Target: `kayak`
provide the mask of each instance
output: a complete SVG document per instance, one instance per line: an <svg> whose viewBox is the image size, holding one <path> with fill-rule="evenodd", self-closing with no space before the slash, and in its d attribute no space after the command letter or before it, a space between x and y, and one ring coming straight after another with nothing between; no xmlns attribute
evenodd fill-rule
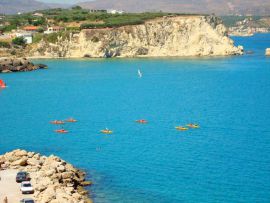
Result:
<svg viewBox="0 0 270 203"><path fill-rule="evenodd" d="M52 121L49 123L53 124L60 125L65 123L63 121L55 120L56 121Z"/></svg>
<svg viewBox="0 0 270 203"><path fill-rule="evenodd" d="M107 129L99 131L104 134L112 134L113 132L113 131Z"/></svg>
<svg viewBox="0 0 270 203"><path fill-rule="evenodd" d="M200 126L196 124L187 124L188 127L193 128L199 128Z"/></svg>
<svg viewBox="0 0 270 203"><path fill-rule="evenodd" d="M145 124L149 122L148 121L143 119L139 120L134 121L141 124Z"/></svg>
<svg viewBox="0 0 270 203"><path fill-rule="evenodd" d="M72 118L69 119L67 119L66 122L68 122L73 123L78 121Z"/></svg>
<svg viewBox="0 0 270 203"><path fill-rule="evenodd" d="M178 126L174 128L178 129L176 130L185 131L189 129L187 128L182 126Z"/></svg>
<svg viewBox="0 0 270 203"><path fill-rule="evenodd" d="M58 129L60 130L55 130L56 133L68 133L68 131L63 129Z"/></svg>

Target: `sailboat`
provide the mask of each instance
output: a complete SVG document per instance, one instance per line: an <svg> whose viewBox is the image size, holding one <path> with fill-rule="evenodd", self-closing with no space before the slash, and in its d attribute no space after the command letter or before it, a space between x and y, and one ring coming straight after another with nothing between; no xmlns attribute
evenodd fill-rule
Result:
<svg viewBox="0 0 270 203"><path fill-rule="evenodd" d="M142 78L142 74L139 68L138 70L138 74L139 78Z"/></svg>
<svg viewBox="0 0 270 203"><path fill-rule="evenodd" d="M0 88L6 88L7 87L3 80L0 80Z"/></svg>

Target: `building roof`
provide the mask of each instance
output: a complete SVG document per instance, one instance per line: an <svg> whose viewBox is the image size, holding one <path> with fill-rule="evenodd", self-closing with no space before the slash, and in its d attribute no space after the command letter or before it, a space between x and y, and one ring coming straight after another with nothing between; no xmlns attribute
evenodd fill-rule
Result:
<svg viewBox="0 0 270 203"><path fill-rule="evenodd" d="M39 29L38 28L37 26L26 26L22 29L27 30L35 31Z"/></svg>

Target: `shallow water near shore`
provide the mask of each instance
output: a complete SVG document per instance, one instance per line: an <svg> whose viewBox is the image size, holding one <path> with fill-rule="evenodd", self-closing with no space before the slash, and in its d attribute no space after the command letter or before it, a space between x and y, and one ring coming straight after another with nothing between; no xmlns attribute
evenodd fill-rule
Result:
<svg viewBox="0 0 270 203"><path fill-rule="evenodd" d="M218 202L270 202L270 129L270 58L264 56L265 48L270 47L270 34L263 34L252 37L235 37L236 44L244 45L246 50L253 50L255 54L242 56L206 58L178 58L90 60L38 60L38 62L47 64L50 69L24 73L2 74L0 77L6 81L9 87L0 91L0 154L18 148L39 152L46 155L54 154L87 171L94 184L90 189L95 203L150 203L203 202L207 203ZM53 133L56 127L48 123L52 120L69 118L70 116L78 119L77 123L63 125L70 133L63 135ZM175 130L175 126L198 122L201 128L180 132ZM111 135L103 135L98 132L107 127L115 132ZM150 122L144 126L133 122L138 119L146 119ZM144 76L139 79L137 73L138 67Z"/></svg>

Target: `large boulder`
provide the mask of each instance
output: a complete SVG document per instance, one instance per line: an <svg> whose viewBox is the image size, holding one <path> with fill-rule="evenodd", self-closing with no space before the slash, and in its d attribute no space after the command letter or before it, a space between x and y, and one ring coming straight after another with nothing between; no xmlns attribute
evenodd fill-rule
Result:
<svg viewBox="0 0 270 203"><path fill-rule="evenodd" d="M267 48L266 51L265 55L266 53L266 56L270 56L270 48Z"/></svg>

